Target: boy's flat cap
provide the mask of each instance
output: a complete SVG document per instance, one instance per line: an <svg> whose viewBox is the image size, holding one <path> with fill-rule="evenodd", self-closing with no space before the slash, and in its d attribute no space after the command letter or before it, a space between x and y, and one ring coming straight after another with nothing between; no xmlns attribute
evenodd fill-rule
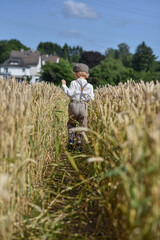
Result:
<svg viewBox="0 0 160 240"><path fill-rule="evenodd" d="M78 63L74 65L73 70L75 72L84 72L89 73L89 69L87 65L82 63Z"/></svg>

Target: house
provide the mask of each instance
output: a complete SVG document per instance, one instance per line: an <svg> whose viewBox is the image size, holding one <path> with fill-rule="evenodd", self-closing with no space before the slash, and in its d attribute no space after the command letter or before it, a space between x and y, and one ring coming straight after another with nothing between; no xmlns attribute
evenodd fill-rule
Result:
<svg viewBox="0 0 160 240"><path fill-rule="evenodd" d="M50 61L54 63L54 62L59 63L59 59L60 60L58 56L48 55L42 55L42 67L45 63L46 65L46 62Z"/></svg>
<svg viewBox="0 0 160 240"><path fill-rule="evenodd" d="M42 54L38 51L33 51L29 50L25 51L23 49L20 51L12 50L9 58L4 63L0 65L0 76L3 76L4 78L7 76L13 76L20 81L25 77L27 77L31 78L31 82L34 83L40 80L40 76L41 68L47 61L56 62L58 63L59 61L59 57L50 55L40 55Z"/></svg>

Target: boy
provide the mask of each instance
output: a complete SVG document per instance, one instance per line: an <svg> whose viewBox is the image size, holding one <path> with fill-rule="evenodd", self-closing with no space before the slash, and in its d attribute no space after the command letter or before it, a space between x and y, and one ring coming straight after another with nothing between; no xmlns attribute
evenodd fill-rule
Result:
<svg viewBox="0 0 160 240"><path fill-rule="evenodd" d="M66 81L63 79L61 80L62 84L62 89L66 95L70 98L70 102L68 106L69 120L67 124L68 128L68 132L69 148L71 148L70 146L74 145L74 142L76 137L75 132L72 132L72 128L76 127L78 125L83 127L87 127L87 126L88 104L89 100L94 100L93 86L87 82L86 78L90 77L88 72L89 70L88 66L82 63L78 63L74 65L73 70L73 75L75 76L76 80L72 81L69 88L66 85ZM81 146L82 141L82 136L83 135L79 134L77 143L77 146Z"/></svg>

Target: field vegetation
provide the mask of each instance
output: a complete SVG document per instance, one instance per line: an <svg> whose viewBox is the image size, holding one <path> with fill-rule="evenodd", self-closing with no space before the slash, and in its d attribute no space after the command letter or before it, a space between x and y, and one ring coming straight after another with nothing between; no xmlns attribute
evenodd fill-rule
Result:
<svg viewBox="0 0 160 240"><path fill-rule="evenodd" d="M25 82L19 83L14 78L0 81L0 239L7 240L20 240L25 239L34 240L38 239L45 240L72 239L85 240L92 239L123 240L158 240L160 236L160 123L160 82L142 82L136 83L132 80L113 86L109 85L101 87L95 89L95 101L89 104L88 128L84 129L84 137L85 141L82 152L75 151L67 152L67 105L69 101L60 88L52 84L29 84Z"/></svg>

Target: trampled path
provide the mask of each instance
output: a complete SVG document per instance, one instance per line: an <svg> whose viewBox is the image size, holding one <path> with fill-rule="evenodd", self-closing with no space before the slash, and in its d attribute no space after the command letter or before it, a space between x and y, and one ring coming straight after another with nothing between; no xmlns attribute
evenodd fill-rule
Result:
<svg viewBox="0 0 160 240"><path fill-rule="evenodd" d="M49 215L53 222L55 221L55 228L53 236L54 237L50 239L83 239L87 240L88 239L93 240L99 239L112 240L116 239L115 232L110 220L108 216L101 214L101 208L95 195L95 200L91 188L92 183L92 176L89 176L90 172L87 172L87 165L86 158L83 153L77 153L73 152L68 154L73 157L74 162L78 168L78 172L74 169L71 163L65 153L62 154L54 170L54 173L51 177L51 181L47 184L50 189L51 196L53 197L53 203L49 210Z"/></svg>
<svg viewBox="0 0 160 240"><path fill-rule="evenodd" d="M82 153L71 152L68 157L64 151L52 166L48 166L48 170L46 172L46 178L44 175L44 183L42 187L45 192L45 201L48 209L37 217L36 221L26 223L24 227L24 236L16 238L14 239L45 240L91 240L117 240L116 236L116 232L108 215L103 214L103 209L99 203L96 193L94 194L92 187L93 176L89 176L90 174L87 167L88 163L87 163L85 155ZM74 162L79 170L77 172L74 168ZM71 165L70 157L72 157L74 161Z"/></svg>

